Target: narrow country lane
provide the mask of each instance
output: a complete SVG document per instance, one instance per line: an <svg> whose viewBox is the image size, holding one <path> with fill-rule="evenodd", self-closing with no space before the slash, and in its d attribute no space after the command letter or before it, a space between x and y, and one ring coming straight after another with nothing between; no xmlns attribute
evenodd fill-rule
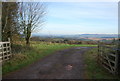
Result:
<svg viewBox="0 0 120 81"><path fill-rule="evenodd" d="M3 76L3 79L82 79L86 78L84 76L85 67L83 55L86 51L90 50L93 47L73 47L75 48L71 48L56 52L56 53L46 57L45 58L34 63L30 65L29 66L15 72L13 72L6 76Z"/></svg>

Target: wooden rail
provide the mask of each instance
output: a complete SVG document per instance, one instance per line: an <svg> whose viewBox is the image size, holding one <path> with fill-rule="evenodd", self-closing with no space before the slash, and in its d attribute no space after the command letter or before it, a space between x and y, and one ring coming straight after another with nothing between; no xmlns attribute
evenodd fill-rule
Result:
<svg viewBox="0 0 120 81"><path fill-rule="evenodd" d="M114 74L118 74L118 54L117 50L118 48L114 46L110 46L100 45L99 43L98 48L98 60L101 65L111 73Z"/></svg>
<svg viewBox="0 0 120 81"><path fill-rule="evenodd" d="M6 42L0 42L0 62L10 59L11 55L12 57L11 50L11 45L10 41Z"/></svg>

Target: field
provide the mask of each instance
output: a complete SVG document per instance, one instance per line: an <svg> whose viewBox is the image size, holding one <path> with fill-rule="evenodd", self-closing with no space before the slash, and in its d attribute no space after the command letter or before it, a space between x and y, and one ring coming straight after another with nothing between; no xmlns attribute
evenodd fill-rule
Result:
<svg viewBox="0 0 120 81"><path fill-rule="evenodd" d="M17 70L26 66L33 63L34 62L38 60L43 58L44 57L54 53L55 52L59 50L65 49L68 48L82 46L82 47L85 46L98 46L96 45L82 45L84 44L77 45L61 44L53 43L55 44L50 43L49 45L49 43L37 42L32 42L31 47L27 47L24 45L14 45L14 49L13 52L15 53L12 59L8 61L3 64L3 69L2 67L3 75L4 75L10 72ZM15 51L17 52L14 52Z"/></svg>

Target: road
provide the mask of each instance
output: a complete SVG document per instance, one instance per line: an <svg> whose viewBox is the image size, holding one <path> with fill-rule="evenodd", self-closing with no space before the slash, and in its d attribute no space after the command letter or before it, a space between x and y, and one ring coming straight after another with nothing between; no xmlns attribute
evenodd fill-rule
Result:
<svg viewBox="0 0 120 81"><path fill-rule="evenodd" d="M85 79L85 65L83 56L85 52L92 48L93 47L73 47L75 48L71 48L59 51L44 58L28 66L17 71L11 73L5 76L3 76L3 79Z"/></svg>

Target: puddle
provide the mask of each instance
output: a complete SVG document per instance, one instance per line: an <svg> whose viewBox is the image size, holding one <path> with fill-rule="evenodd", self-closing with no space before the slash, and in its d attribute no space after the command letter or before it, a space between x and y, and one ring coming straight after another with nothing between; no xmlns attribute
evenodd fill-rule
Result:
<svg viewBox="0 0 120 81"><path fill-rule="evenodd" d="M73 66L72 65L68 65L64 68L66 68L66 70L72 70Z"/></svg>

